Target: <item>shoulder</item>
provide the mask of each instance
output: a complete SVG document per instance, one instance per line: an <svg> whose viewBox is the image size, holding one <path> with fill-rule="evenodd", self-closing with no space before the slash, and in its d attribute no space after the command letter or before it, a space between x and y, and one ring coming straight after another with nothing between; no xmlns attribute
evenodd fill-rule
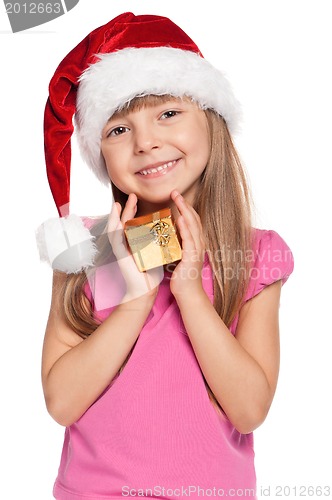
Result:
<svg viewBox="0 0 332 500"><path fill-rule="evenodd" d="M277 281L281 280L283 285L285 283L293 271L294 267L294 260L292 252L290 248L283 238L276 232L276 231L255 228L253 235L253 244L252 249L249 253L249 259L251 264L248 289L245 298L246 301L258 294L263 288Z"/></svg>

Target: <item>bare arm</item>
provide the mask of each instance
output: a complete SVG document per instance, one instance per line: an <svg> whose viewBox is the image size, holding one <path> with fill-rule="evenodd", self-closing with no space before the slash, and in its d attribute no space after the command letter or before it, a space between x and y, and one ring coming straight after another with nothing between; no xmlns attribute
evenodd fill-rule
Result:
<svg viewBox="0 0 332 500"><path fill-rule="evenodd" d="M276 388L279 369L279 335L278 316L281 282L279 281L266 288L242 307L235 338L230 332L213 307L203 289L196 294L183 294L177 298L182 317L196 356L206 380L221 406L237 430L242 433L249 433L259 426L264 420L270 408Z"/></svg>
<svg viewBox="0 0 332 500"><path fill-rule="evenodd" d="M118 305L109 317L85 340L78 336L66 323L58 291L61 280L65 279L65 275L56 272L54 276L51 308L45 335L42 360L42 380L46 404L49 412L56 421L62 425L68 426L77 420L90 406L110 383L123 363L139 335L152 307L156 295L146 295Z"/></svg>
<svg viewBox="0 0 332 500"><path fill-rule="evenodd" d="M243 434L251 432L263 422L268 412L275 393L279 369L279 323L278 316L280 297L281 281L271 284L250 300L244 304L240 312L236 333L234 337L211 303L202 286L202 274L205 247L205 237L200 217L193 207L174 189L170 194L180 214L176 221L182 238L182 259L173 273L170 284L171 290L176 299L194 351L205 378L220 405L236 429Z"/></svg>

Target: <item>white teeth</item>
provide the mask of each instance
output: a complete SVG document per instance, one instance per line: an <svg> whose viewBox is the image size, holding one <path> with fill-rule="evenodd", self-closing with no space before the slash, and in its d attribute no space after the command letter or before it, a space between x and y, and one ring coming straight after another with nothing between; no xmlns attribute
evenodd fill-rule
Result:
<svg viewBox="0 0 332 500"><path fill-rule="evenodd" d="M171 161L160 166L156 168L151 169L143 170L139 172L141 175L145 175L158 172L159 171L166 169L169 167L173 166L176 162L176 159L175 161Z"/></svg>

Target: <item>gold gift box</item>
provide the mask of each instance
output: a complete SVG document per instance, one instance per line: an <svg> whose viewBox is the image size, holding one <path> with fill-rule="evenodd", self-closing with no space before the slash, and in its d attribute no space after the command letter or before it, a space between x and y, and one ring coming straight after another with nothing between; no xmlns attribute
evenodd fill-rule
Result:
<svg viewBox="0 0 332 500"><path fill-rule="evenodd" d="M182 252L173 221L171 211L168 207L154 213L128 220L124 226L124 231L130 248L138 268L142 272L160 266L181 260Z"/></svg>

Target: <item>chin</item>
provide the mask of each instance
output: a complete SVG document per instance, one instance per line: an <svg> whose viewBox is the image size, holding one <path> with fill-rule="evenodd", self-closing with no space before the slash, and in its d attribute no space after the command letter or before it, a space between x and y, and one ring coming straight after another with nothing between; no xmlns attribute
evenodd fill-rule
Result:
<svg viewBox="0 0 332 500"><path fill-rule="evenodd" d="M140 215L146 215L150 213L155 212L164 208L170 208L171 202L170 196L164 197L157 197L150 199L143 199L139 197L138 198L138 210L136 216L136 217Z"/></svg>
<svg viewBox="0 0 332 500"><path fill-rule="evenodd" d="M171 199L170 194L171 190L168 194L151 196L152 197L147 198L141 197L138 195L138 197L139 201L143 204L153 204L157 205L170 203Z"/></svg>

